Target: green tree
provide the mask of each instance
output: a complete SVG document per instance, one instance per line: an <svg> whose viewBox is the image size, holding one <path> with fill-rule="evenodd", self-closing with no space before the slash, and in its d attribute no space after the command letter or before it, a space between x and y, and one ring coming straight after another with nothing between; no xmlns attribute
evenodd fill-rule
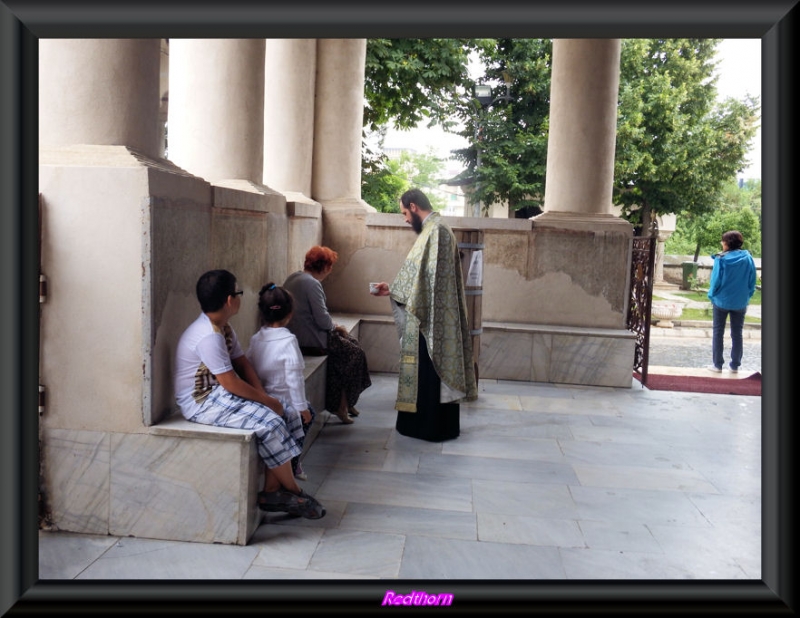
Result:
<svg viewBox="0 0 800 618"><path fill-rule="evenodd" d="M492 104L483 107L469 94L458 100L451 101L449 113L459 118L464 128L457 132L472 142L471 147L455 151L454 158L463 162L467 168L457 179L470 182L474 201L480 201L486 211L493 203L508 202L510 210L531 209L540 213L544 197L549 114L552 42L548 39L496 39L491 46L485 41L475 48L486 72L478 82L492 86Z"/></svg>
<svg viewBox="0 0 800 618"><path fill-rule="evenodd" d="M367 103L365 127L376 131L391 120L399 127L413 127L423 119L468 138L473 146L453 153L467 167L457 180L471 185L476 199L486 206L506 200L512 209L540 209L543 200L548 138L552 42L547 39L370 39L367 48ZM613 201L636 227L648 229L650 220L659 214L704 215L713 212L721 203L721 188L743 168L748 145L756 131L758 101L753 97L716 103L715 52L719 39L631 39L622 41L617 137ZM485 67L485 74L478 81L492 85L493 103L483 110L474 98L466 64L471 51L476 53Z"/></svg>
<svg viewBox="0 0 800 618"><path fill-rule="evenodd" d="M457 96L463 96L463 92L471 86L468 67L470 50L481 43L476 39L410 39L368 39L367 44L365 68L365 94L364 127L371 132L377 131L391 122L398 128L412 128L427 120L429 125L438 124L444 127L450 126L452 121L447 112L451 100Z"/></svg>
<svg viewBox="0 0 800 618"><path fill-rule="evenodd" d="M371 139L381 145L389 124L401 129L410 129L426 121L429 127L437 124L445 128L451 127L458 120L449 113L449 103L454 99L463 99L471 89L468 64L470 51L481 44L480 40L466 39L367 39L365 71L365 102L364 117L365 145ZM410 187L412 175L405 172L399 173L387 157L365 146L362 153L362 198L382 212L399 212L397 200L404 190ZM414 182L426 187L439 185L422 174Z"/></svg>
<svg viewBox="0 0 800 618"><path fill-rule="evenodd" d="M646 230L654 216L673 213L680 216L685 213L698 218L709 216L722 204L722 187L744 168L748 145L756 131L758 103L752 96L740 101L729 99L720 104L716 103L715 51L720 39L627 39L622 46L613 201L622 208L623 216L640 228Z"/></svg>
<svg viewBox="0 0 800 618"><path fill-rule="evenodd" d="M435 210L442 210L446 205L446 201L434 192L443 181L442 176L445 163L432 152L419 154L407 151L403 151L398 158L383 157L367 170L362 170L362 198L381 212L399 212L398 198L409 188L416 187L425 190Z"/></svg>
<svg viewBox="0 0 800 618"><path fill-rule="evenodd" d="M744 182L741 187L736 181L727 182L721 189L722 198L720 206L712 212L699 216L687 214L678 218L676 229L667 241L665 247L667 253L686 255L693 253L695 262L701 254L709 255L720 251L720 237L726 231L736 229L743 234L745 241L744 248L748 249L755 257L761 257L760 180Z"/></svg>

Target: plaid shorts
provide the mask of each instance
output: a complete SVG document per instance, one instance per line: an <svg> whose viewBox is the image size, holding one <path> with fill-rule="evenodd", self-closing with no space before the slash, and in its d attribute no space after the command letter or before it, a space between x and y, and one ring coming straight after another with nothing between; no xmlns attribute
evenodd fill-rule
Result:
<svg viewBox="0 0 800 618"><path fill-rule="evenodd" d="M212 390L203 402L201 410L188 420L202 424L239 429L253 430L256 436L258 452L268 469L275 468L289 461L294 457L301 454L302 450L297 441L302 439L304 435L302 424L299 414L288 414L283 418L266 406L257 402L239 397L229 392L218 384Z"/></svg>

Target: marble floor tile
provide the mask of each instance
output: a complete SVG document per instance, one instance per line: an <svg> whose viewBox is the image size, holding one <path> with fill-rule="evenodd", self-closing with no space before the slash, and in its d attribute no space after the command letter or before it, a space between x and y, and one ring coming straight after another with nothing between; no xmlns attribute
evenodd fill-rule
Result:
<svg viewBox="0 0 800 618"><path fill-rule="evenodd" d="M648 528L661 547L665 555L682 557L688 564L700 560L732 561L739 565L748 578L761 580L761 532L760 525L752 529L730 527L696 528L656 525L647 525Z"/></svg>
<svg viewBox="0 0 800 618"><path fill-rule="evenodd" d="M522 410L519 395L507 394L499 394L482 392L479 396L477 400L470 402L462 402L460 407L464 409L483 409L512 410Z"/></svg>
<svg viewBox="0 0 800 618"><path fill-rule="evenodd" d="M530 396L520 395L520 404L523 411L538 413L553 413L575 415L579 416L583 415L600 414L615 414L614 408L607 405L595 405L595 402L571 398L544 397L540 395Z"/></svg>
<svg viewBox="0 0 800 618"><path fill-rule="evenodd" d="M404 535L339 529L326 531L313 556L309 565L309 571L333 572L384 578L394 578L398 576L406 538Z"/></svg>
<svg viewBox="0 0 800 618"><path fill-rule="evenodd" d="M477 540L476 518L474 513L419 508L376 505L350 502L339 526L340 529L347 529L408 535L427 536L473 540Z"/></svg>
<svg viewBox="0 0 800 618"><path fill-rule="evenodd" d="M710 526L708 521L684 492L636 489L612 489L601 487L570 486L569 491L574 501L581 520L637 522L648 524L666 524L680 526L689 526L706 527Z"/></svg>
<svg viewBox="0 0 800 618"><path fill-rule="evenodd" d="M612 465L622 462L632 466L657 467L681 469L695 469L683 457L683 452L665 444L654 445L650 444L621 444L610 442L595 442L572 440L559 440L560 447L564 454L565 460L573 464Z"/></svg>
<svg viewBox="0 0 800 618"><path fill-rule="evenodd" d="M710 556L688 560L683 557L659 553L590 549L561 548L559 551L562 559L567 579L606 580L624 580L628 579L661 580L721 579L726 580L747 579L746 574L734 560Z"/></svg>
<svg viewBox="0 0 800 618"><path fill-rule="evenodd" d="M507 426L493 426L483 429L489 434L497 436L515 436L519 438L546 439L552 439L573 440L574 436L568 424L530 424L529 425Z"/></svg>
<svg viewBox="0 0 800 618"><path fill-rule="evenodd" d="M572 427L572 432L575 440L597 442L608 442L632 444L647 444L655 446L659 445L659 441L650 436L645 432L639 430L616 427L599 427L595 425L587 426L581 425Z"/></svg>
<svg viewBox="0 0 800 618"><path fill-rule="evenodd" d="M474 408L467 408L462 406L460 412L460 426L462 431L508 426L515 427L525 424L525 419L522 412L518 410L493 410L489 411L483 408L478 407Z"/></svg>
<svg viewBox="0 0 800 618"><path fill-rule="evenodd" d="M252 564L258 553L258 548L246 546L194 543L131 538L121 538L75 579L151 579L156 580L241 579Z"/></svg>
<svg viewBox="0 0 800 618"><path fill-rule="evenodd" d="M739 526L752 529L755 525L760 528L762 513L762 504L760 494L756 496L744 496L739 494L721 495L691 493L687 496L709 522L716 526Z"/></svg>
<svg viewBox="0 0 800 618"><path fill-rule="evenodd" d="M530 516L542 519L556 520L560 519L577 520L579 512L567 486L563 485L529 484L514 482L473 480L474 508L476 513L487 513Z"/></svg>
<svg viewBox="0 0 800 618"><path fill-rule="evenodd" d="M337 469L329 475L315 497L324 503L326 499L392 506L402 506L468 512L472 512L472 495L470 479L463 479L429 475Z"/></svg>
<svg viewBox="0 0 800 618"><path fill-rule="evenodd" d="M420 454L409 452L399 452L391 449L384 460L382 471L390 472L409 473L417 473L419 466Z"/></svg>
<svg viewBox="0 0 800 618"><path fill-rule="evenodd" d="M688 492L719 493L716 487L701 474L692 470L681 470L666 468L639 467L627 465L602 465L574 464L573 468L582 486L590 487L666 490Z"/></svg>
<svg viewBox="0 0 800 618"><path fill-rule="evenodd" d="M480 541L503 543L558 547L586 547L586 542L577 521L564 519L543 519L529 516L487 513L477 513L478 527L478 537Z"/></svg>
<svg viewBox="0 0 800 618"><path fill-rule="evenodd" d="M578 480L571 465L563 463L553 463L541 461L453 455L421 455L419 461L419 473L456 477L489 480L501 480L505 482L541 483L568 484L577 484Z"/></svg>
<svg viewBox="0 0 800 618"><path fill-rule="evenodd" d="M567 399L572 398L570 394L573 387L568 385L559 385L543 382L534 382L492 379L488 380L481 379L479 386L480 392L508 394L531 397L563 398Z"/></svg>
<svg viewBox="0 0 800 618"><path fill-rule="evenodd" d="M663 548L656 539L648 526L638 523L607 521L595 521L581 520L578 524L586 542L586 546L591 549L612 550L627 552L664 553Z"/></svg>
<svg viewBox="0 0 800 618"><path fill-rule="evenodd" d="M349 450L343 453L337 461L337 466L342 468L373 470L384 470L386 459L390 451L378 444L360 444L354 446Z"/></svg>
<svg viewBox="0 0 800 618"><path fill-rule="evenodd" d="M443 443L441 453L448 455L458 455L474 457L490 457L504 459L553 461L557 462L562 460L562 454L556 440L552 439L522 438L511 436L502 436L488 435L479 432L473 433L462 432L461 436L456 440Z"/></svg>
<svg viewBox="0 0 800 618"><path fill-rule="evenodd" d="M262 525L255 532L248 546L255 548L258 552L253 562L253 566L287 569L306 569L317 546L324 532L324 528L291 525L275 526Z"/></svg>
<svg viewBox="0 0 800 618"><path fill-rule="evenodd" d="M46 531L39 531L39 579L45 580L54 579L73 579L77 577L116 543L116 537L59 532L54 534Z"/></svg>
<svg viewBox="0 0 800 618"><path fill-rule="evenodd" d="M401 568L398 577L402 579L444 580L461 579L514 580L563 579L565 574L558 549L550 547L445 539L409 536L406 541Z"/></svg>

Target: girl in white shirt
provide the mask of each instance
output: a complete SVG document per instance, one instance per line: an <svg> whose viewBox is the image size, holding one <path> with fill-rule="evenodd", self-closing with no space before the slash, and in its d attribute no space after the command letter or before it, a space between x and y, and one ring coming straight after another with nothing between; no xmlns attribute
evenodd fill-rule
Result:
<svg viewBox="0 0 800 618"><path fill-rule="evenodd" d="M251 337L249 348L246 355L253 366L266 392L282 402L285 415L299 415L306 435L315 415L306 397L304 373L305 364L297 339L286 327L292 316L293 308L293 297L287 290L271 282L261 288L259 295L259 308L262 327ZM296 477L302 480L307 480L298 457L292 458L292 468ZM302 449L302 440L297 440Z"/></svg>

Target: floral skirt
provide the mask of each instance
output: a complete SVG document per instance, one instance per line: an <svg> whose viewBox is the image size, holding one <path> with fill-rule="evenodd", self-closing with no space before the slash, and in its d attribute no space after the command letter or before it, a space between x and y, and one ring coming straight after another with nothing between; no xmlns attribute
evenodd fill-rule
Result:
<svg viewBox="0 0 800 618"><path fill-rule="evenodd" d="M366 356L357 339L338 330L334 330L329 334L326 382L326 409L332 412L339 410L343 392L348 407L354 407L363 391L371 385L371 381L367 365Z"/></svg>

